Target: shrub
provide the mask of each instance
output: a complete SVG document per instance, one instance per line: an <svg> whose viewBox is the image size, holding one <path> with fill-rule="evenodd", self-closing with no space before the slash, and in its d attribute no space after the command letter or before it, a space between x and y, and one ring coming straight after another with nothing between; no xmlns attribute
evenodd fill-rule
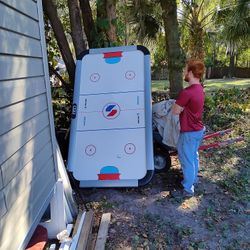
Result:
<svg viewBox="0 0 250 250"><path fill-rule="evenodd" d="M235 122L246 115L247 109L249 106L250 89L244 90L237 88L230 89L220 89L216 91L209 95L206 95L204 113L204 121L206 125L207 125L212 129L223 129L231 127L233 124Z"/></svg>
<svg viewBox="0 0 250 250"><path fill-rule="evenodd" d="M71 97L67 94L63 88L58 87L56 88L52 88L52 100L54 115L55 126L56 130L63 129L67 129L70 127L71 115Z"/></svg>

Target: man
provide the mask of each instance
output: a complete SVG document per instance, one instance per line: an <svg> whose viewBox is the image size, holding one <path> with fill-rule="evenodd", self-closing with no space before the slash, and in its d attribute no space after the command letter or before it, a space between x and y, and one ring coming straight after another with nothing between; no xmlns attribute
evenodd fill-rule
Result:
<svg viewBox="0 0 250 250"><path fill-rule="evenodd" d="M187 62L184 73L184 80L187 81L189 86L181 91L175 103L172 108L172 113L176 115L180 115L180 134L177 145L178 156L180 161L183 173L183 180L182 182L183 190L179 191L172 192L172 196L177 197L189 197L194 195L194 185L198 182L197 176L199 168L199 160L198 149L203 137L204 131L204 126L202 120L202 116L204 104L205 95L200 80L204 73L205 67L203 63L199 60L191 60Z"/></svg>

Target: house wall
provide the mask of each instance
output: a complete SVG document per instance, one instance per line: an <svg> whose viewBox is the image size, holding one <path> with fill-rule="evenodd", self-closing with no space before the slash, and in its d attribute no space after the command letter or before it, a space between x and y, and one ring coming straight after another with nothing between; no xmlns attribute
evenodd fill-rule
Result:
<svg viewBox="0 0 250 250"><path fill-rule="evenodd" d="M41 0L0 0L0 232L0 249L4 250L24 248L35 228L36 224L40 219L50 200L57 177L54 149L54 129L51 102L43 24L43 17Z"/></svg>

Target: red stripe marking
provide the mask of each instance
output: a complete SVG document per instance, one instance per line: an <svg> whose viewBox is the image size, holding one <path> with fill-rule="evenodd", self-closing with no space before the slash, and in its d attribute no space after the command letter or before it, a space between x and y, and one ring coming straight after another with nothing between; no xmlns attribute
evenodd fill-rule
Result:
<svg viewBox="0 0 250 250"><path fill-rule="evenodd" d="M104 58L109 58L118 57L122 57L122 51L118 51L116 52L112 52L102 53L104 54Z"/></svg>
<svg viewBox="0 0 250 250"><path fill-rule="evenodd" d="M114 116L117 112L117 110L113 110L106 116L110 117Z"/></svg>
<svg viewBox="0 0 250 250"><path fill-rule="evenodd" d="M98 174L99 180L119 180L120 178L120 174Z"/></svg>

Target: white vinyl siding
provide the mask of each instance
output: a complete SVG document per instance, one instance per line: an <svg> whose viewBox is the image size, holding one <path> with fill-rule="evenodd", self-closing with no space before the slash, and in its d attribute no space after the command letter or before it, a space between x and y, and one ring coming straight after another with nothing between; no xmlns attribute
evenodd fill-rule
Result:
<svg viewBox="0 0 250 250"><path fill-rule="evenodd" d="M47 65L46 50L45 46L41 4L41 0L37 1L31 0L0 0L0 226L1 230L0 237L0 250L23 248L32 233L37 222L46 208L53 191L57 176L54 148L54 128Z"/></svg>
<svg viewBox="0 0 250 250"><path fill-rule="evenodd" d="M10 105L13 103L19 102L29 98L46 92L44 77L40 76L38 77L19 79L15 79L7 81L1 81L0 84L0 108L4 107L5 106Z"/></svg>
<svg viewBox="0 0 250 250"><path fill-rule="evenodd" d="M1 27L8 30L28 36L40 40L39 26L39 22L21 13L16 9L13 9L6 5L2 3L1 2L5 2L3 1L0 2L0 14L1 12L0 19L0 27Z"/></svg>
<svg viewBox="0 0 250 250"><path fill-rule="evenodd" d="M5 55L0 56L0 80L6 80L31 77L40 76L44 74L43 69L43 63L42 59L37 58L21 57Z"/></svg>
<svg viewBox="0 0 250 250"><path fill-rule="evenodd" d="M1 53L8 54L24 56L37 57L41 58L42 56L41 46L40 41L32 38L23 36L20 34L15 33L5 30L0 30L0 42L1 40L0 47ZM8 46L10 41L11 41L12 46Z"/></svg>

